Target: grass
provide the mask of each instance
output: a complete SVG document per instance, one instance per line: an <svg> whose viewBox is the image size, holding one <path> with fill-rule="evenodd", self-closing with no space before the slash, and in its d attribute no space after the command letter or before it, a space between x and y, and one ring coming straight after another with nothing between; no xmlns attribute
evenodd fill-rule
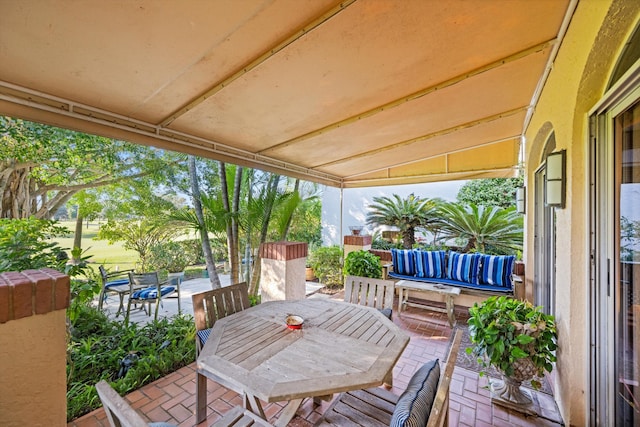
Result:
<svg viewBox="0 0 640 427"><path fill-rule="evenodd" d="M90 255L90 264L96 271L99 264L104 266L108 271L132 269L138 260L138 256L137 252L125 249L120 241L111 245L105 240L93 240L97 235L99 227L99 223L85 223L83 226L83 234L81 244L85 256ZM67 248L70 253L74 240L73 235L75 228L75 221L61 221L60 225L65 227L70 230L70 237L53 239L63 248Z"/></svg>

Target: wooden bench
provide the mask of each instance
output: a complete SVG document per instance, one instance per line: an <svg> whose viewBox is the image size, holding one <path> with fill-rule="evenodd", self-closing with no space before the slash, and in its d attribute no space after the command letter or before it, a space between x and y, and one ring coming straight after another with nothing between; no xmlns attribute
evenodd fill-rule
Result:
<svg viewBox="0 0 640 427"><path fill-rule="evenodd" d="M321 427L340 426L389 427L399 396L381 388L371 388L371 389L351 391L340 394L328 409L316 425ZM462 336L462 331L457 330L451 344L444 369L441 374L433 403L428 419L427 427L446 426L448 421L449 397L450 383Z"/></svg>

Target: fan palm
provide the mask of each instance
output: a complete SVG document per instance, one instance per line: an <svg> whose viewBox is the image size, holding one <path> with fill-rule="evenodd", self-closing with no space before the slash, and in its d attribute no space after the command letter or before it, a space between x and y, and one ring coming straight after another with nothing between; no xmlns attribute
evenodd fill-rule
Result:
<svg viewBox="0 0 640 427"><path fill-rule="evenodd" d="M478 206L474 204L463 205L456 203L444 203L439 208L441 220L442 239L465 238L467 242L464 252L470 251L485 252L488 246L499 252L511 253L522 249L523 235L523 217L512 208L506 209L494 206Z"/></svg>
<svg viewBox="0 0 640 427"><path fill-rule="evenodd" d="M367 214L367 224L376 226L381 225L386 225L393 226L398 228L402 236L404 248L411 249L415 241L415 231L417 227L425 227L435 219L432 215L437 204L436 200L424 199L411 194L403 200L399 195L395 194L391 197L373 197L373 204L369 206L369 211Z"/></svg>

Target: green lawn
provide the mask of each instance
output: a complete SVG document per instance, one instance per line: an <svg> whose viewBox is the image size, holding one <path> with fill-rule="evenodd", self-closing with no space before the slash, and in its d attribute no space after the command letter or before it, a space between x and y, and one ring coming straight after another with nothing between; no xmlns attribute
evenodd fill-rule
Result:
<svg viewBox="0 0 640 427"><path fill-rule="evenodd" d="M124 249L121 242L117 242L111 245L105 240L93 240L97 234L99 226L97 223L90 223L88 227L85 221L83 229L82 248L85 252L84 255L91 255L90 262L96 271L98 266L103 264L108 271L114 271L116 267L120 270L133 268L138 258L137 252ZM75 221L61 221L60 225L67 227L71 233L70 237L53 239L62 247L70 250L73 245L73 233L75 229Z"/></svg>

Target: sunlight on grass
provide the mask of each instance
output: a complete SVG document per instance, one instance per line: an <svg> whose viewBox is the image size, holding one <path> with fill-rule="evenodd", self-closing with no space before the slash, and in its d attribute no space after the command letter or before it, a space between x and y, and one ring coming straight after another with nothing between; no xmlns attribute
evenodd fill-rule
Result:
<svg viewBox="0 0 640 427"><path fill-rule="evenodd" d="M120 270L133 268L138 259L138 255L135 251L124 249L121 242L117 242L111 245L105 240L94 240L99 228L98 223L90 223L88 227L85 221L83 228L82 248L85 256L90 255L90 264L96 271L98 266L103 264L108 271L116 270L116 267ZM70 231L70 237L53 239L62 247L70 251L73 245L73 233L75 229L75 221L61 221L60 225L67 227Z"/></svg>

